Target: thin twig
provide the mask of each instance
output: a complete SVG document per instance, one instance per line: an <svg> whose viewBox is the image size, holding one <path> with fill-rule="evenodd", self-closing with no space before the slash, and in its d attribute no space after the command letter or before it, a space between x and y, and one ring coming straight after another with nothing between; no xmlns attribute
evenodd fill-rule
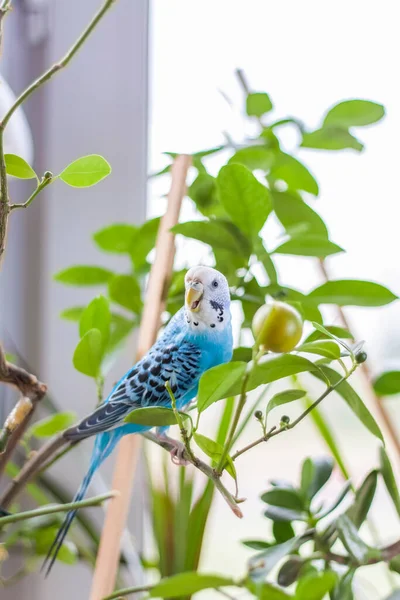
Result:
<svg viewBox="0 0 400 600"><path fill-rule="evenodd" d="M109 595L103 598L105 599L102 600L112 600L116 599L118 600L123 598L126 594L130 594L149 591L157 584L152 584L154 585L148 585L131 587L118 590Z"/></svg>
<svg viewBox="0 0 400 600"><path fill-rule="evenodd" d="M21 208L27 208L31 204L35 197L39 195L42 190L55 180L52 176L48 177L44 176L41 180L36 188L29 197L24 203L20 203L12 204L9 207L10 211Z"/></svg>
<svg viewBox="0 0 400 600"><path fill-rule="evenodd" d="M0 528L5 525L12 523L45 515L61 512L68 512L68 511L86 507L96 506L107 500L116 496L117 492L111 491L104 494L81 501L55 505L49 505L28 511L5 516L0 518Z"/></svg>
<svg viewBox="0 0 400 600"><path fill-rule="evenodd" d="M231 509L237 517L242 518L243 514L237 504L237 502L233 496L225 487L222 483L220 478L216 471L197 457L192 458L185 449L182 459L183 458L192 464L210 479L223 497ZM170 451L174 449L174 445L166 438L160 438L150 432L148 432L142 435L170 452Z"/></svg>

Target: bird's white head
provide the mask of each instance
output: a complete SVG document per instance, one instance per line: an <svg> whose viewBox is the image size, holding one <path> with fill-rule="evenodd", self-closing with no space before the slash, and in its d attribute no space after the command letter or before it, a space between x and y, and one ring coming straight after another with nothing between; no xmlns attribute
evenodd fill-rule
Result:
<svg viewBox="0 0 400 600"><path fill-rule="evenodd" d="M203 266L192 267L186 274L185 279L185 306L186 320L190 327L200 332L211 331L221 331L231 322L230 307L230 296L228 282L224 275L215 269Z"/></svg>

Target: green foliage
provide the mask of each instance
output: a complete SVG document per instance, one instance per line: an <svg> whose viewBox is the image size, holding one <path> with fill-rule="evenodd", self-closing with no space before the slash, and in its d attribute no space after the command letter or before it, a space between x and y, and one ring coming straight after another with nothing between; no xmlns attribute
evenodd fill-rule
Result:
<svg viewBox="0 0 400 600"><path fill-rule="evenodd" d="M77 159L67 166L58 176L63 182L73 187L89 187L98 183L111 173L111 168L108 162L100 155L93 154Z"/></svg>
<svg viewBox="0 0 400 600"><path fill-rule="evenodd" d="M96 266L91 266L81 265L77 266L71 267L61 271L54 276L54 279L59 282L64 284L78 286L89 286L105 284L113 277L113 273L107 269Z"/></svg>
<svg viewBox="0 0 400 600"><path fill-rule="evenodd" d="M100 329L94 328L87 331L78 343L73 356L73 363L75 368L82 373L93 378L97 378L100 374L101 363L104 352L104 343Z"/></svg>
<svg viewBox="0 0 400 600"><path fill-rule="evenodd" d="M356 126L366 126L375 123L383 118L385 114L384 107L380 104L365 100L355 99L341 102L337 104L331 109L327 113L324 119L324 126L334 126L346 128Z"/></svg>
<svg viewBox="0 0 400 600"><path fill-rule="evenodd" d="M129 253L131 249L132 242L137 229L135 226L128 224L121 223L108 226L100 230L93 235L93 238L98 247L105 252L120 254Z"/></svg>
<svg viewBox="0 0 400 600"><path fill-rule="evenodd" d="M248 116L260 117L272 110L273 106L268 94L263 92L257 92L248 94L246 100L246 111Z"/></svg>
<svg viewBox="0 0 400 600"><path fill-rule="evenodd" d="M293 389L277 393L269 400L266 410L266 418L271 411L278 406L289 403L304 397L305 393L303 390L298 390Z"/></svg>
<svg viewBox="0 0 400 600"><path fill-rule="evenodd" d="M386 305L397 299L397 296L393 294L390 290L379 284L367 281L347 280L330 281L320 286L311 292L308 297L319 304L335 304L339 306L354 305L358 306L375 307Z"/></svg>
<svg viewBox="0 0 400 600"><path fill-rule="evenodd" d="M142 308L141 291L139 281L132 275L116 275L109 280L109 295L112 301L136 314L140 313Z"/></svg>
<svg viewBox="0 0 400 600"><path fill-rule="evenodd" d="M384 447L380 447L380 461L381 465L380 467L383 478L388 492L392 500L398 515L400 516L400 494L398 489L393 471L391 464Z"/></svg>
<svg viewBox="0 0 400 600"><path fill-rule="evenodd" d="M76 413L70 412L60 412L45 418L37 422L28 429L27 436L34 436L38 438L50 437L72 425L77 419Z"/></svg>
<svg viewBox="0 0 400 600"><path fill-rule="evenodd" d="M21 157L17 155L13 154L5 154L4 156L7 174L8 174L21 179L37 179L37 175L30 165Z"/></svg>
<svg viewBox="0 0 400 600"><path fill-rule="evenodd" d="M225 586L234 585L234 580L216 575L201 574L194 572L188 572L172 576L161 581L152 588L150 592L150 597L156 597L171 598L193 594L204 589L217 588Z"/></svg>
<svg viewBox="0 0 400 600"><path fill-rule="evenodd" d="M164 407L147 407L143 408L139 408L132 411L124 420L127 423L131 423L138 424L150 427L156 427L175 425L177 424L175 415L172 409ZM189 415L185 413L180 413L183 420L184 419L188 419Z"/></svg>
<svg viewBox="0 0 400 600"><path fill-rule="evenodd" d="M400 371L389 371L380 375L374 382L374 389L377 394L384 396L390 395L394 395L400 393Z"/></svg>
<svg viewBox="0 0 400 600"><path fill-rule="evenodd" d="M199 412L203 411L215 402L233 394L230 393L231 388L241 381L246 369L246 363L237 361L217 366L204 373L200 380L197 398L197 407Z"/></svg>

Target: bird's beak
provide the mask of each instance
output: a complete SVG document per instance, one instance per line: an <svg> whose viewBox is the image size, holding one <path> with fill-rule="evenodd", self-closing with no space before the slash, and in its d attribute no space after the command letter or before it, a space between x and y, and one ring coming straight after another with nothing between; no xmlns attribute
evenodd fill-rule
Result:
<svg viewBox="0 0 400 600"><path fill-rule="evenodd" d="M200 303L202 299L203 295L204 288L202 283L198 282L191 282L188 287L186 291L185 301L188 308L193 312L198 312L200 308Z"/></svg>

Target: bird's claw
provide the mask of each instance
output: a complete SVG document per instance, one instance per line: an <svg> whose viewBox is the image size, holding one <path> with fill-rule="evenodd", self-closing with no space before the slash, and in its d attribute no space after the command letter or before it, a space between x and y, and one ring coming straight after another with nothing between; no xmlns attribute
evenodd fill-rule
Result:
<svg viewBox="0 0 400 600"><path fill-rule="evenodd" d="M186 466L191 463L190 462L184 458L185 448L184 444L180 442L177 442L175 447L170 451L171 459L174 464L178 466Z"/></svg>

